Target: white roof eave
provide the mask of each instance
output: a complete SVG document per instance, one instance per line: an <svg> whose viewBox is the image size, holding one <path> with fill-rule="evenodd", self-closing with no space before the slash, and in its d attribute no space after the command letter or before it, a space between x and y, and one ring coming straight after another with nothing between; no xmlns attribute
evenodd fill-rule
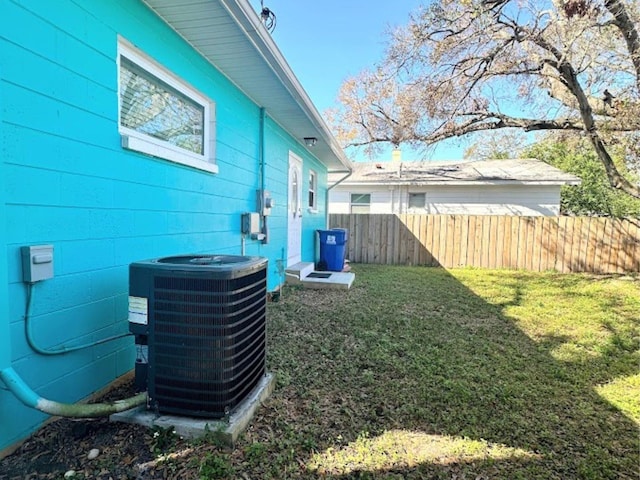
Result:
<svg viewBox="0 0 640 480"><path fill-rule="evenodd" d="M330 172L351 172L352 165L293 72L248 0L203 0L189 4L187 9L184 3L177 0L142 0L174 30L188 42L215 67L259 106L265 108L267 115L287 131L305 148L326 166ZM314 147L308 148L303 142L304 137L314 137L318 140ZM234 49L248 49L242 59L229 53Z"/></svg>

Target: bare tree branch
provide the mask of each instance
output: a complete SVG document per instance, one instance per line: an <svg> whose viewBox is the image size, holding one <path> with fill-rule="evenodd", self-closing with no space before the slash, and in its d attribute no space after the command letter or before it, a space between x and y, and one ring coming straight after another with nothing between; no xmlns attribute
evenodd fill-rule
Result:
<svg viewBox="0 0 640 480"><path fill-rule="evenodd" d="M640 11L631 0L433 0L428 7L412 15L409 25L393 33L386 58L371 72L367 71L345 82L340 94L340 105L333 113L333 124L338 137L345 146L362 147L368 151L385 142L428 146L445 139L479 132L510 128L526 132L550 130L580 132L587 136L607 172L611 185L640 198L640 189L617 170L607 146L612 140L630 145L640 136L640 49L637 21ZM627 164L640 164L640 148L626 148Z"/></svg>
<svg viewBox="0 0 640 480"><path fill-rule="evenodd" d="M604 5L614 17L613 24L618 27L627 45L628 50L636 72L636 85L640 91L640 39L637 28L629 16L623 3L619 0L605 0Z"/></svg>

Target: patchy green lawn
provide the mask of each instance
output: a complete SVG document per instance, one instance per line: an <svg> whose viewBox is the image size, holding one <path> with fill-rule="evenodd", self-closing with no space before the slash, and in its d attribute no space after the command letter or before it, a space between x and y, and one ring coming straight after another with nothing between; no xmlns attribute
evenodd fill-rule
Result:
<svg viewBox="0 0 640 480"><path fill-rule="evenodd" d="M640 366L640 284L637 279L461 269L453 270L357 265L355 285L350 292L287 291L282 302L269 306L269 367L278 374L278 389L255 428L250 431L241 447L248 451L259 449L264 454L253 461L249 476L278 478L322 474L362 478L582 478L637 478L639 472Z"/></svg>
<svg viewBox="0 0 640 480"><path fill-rule="evenodd" d="M351 291L315 291L287 288L279 302L268 304L268 368L278 376L275 393L259 410L251 426L233 452L206 441L190 442L172 437L169 433L134 430L129 425L92 426L119 443L118 448L102 447L101 470L95 470L84 460L76 478L283 479L289 478L482 479L638 479L640 467L640 330L640 283L639 278L525 273L509 271L457 270L355 265L356 279ZM46 443L44 434L30 443L44 450L56 450L56 444ZM62 441L64 426L48 436ZM39 456L35 446L24 455ZM72 458L60 463L73 468ZM97 446L85 439L86 447Z"/></svg>

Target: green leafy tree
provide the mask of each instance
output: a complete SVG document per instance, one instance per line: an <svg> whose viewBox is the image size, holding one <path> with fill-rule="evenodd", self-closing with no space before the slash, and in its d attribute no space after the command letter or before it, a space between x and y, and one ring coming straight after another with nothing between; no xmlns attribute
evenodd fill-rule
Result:
<svg viewBox="0 0 640 480"><path fill-rule="evenodd" d="M593 149L583 141L577 141L570 139L555 139L551 138L540 142L530 147L524 152L524 156L537 158L566 172L572 173L580 177L583 182L578 186L563 186L561 192L561 213L572 215L609 216L618 218L631 217L640 218L640 200L619 190L612 187L608 181L606 171ZM632 176L625 170L624 163L619 156L614 155L614 160L620 170L628 177Z"/></svg>

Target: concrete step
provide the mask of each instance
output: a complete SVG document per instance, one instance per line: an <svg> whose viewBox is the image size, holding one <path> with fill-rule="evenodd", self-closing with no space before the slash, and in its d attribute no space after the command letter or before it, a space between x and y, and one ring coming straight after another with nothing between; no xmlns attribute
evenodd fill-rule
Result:
<svg viewBox="0 0 640 480"><path fill-rule="evenodd" d="M301 285L305 288L320 289L349 289L355 278L355 274L348 272L314 271L314 262L299 262L285 269L286 279L286 283L290 285Z"/></svg>
<svg viewBox="0 0 640 480"><path fill-rule="evenodd" d="M319 289L349 289L355 279L355 274L350 272L332 272L324 271L322 272L313 272L305 277L300 282L304 288Z"/></svg>
<svg viewBox="0 0 640 480"><path fill-rule="evenodd" d="M314 271L314 262L299 262L285 269L286 278L286 282L292 284L299 284L302 279Z"/></svg>

